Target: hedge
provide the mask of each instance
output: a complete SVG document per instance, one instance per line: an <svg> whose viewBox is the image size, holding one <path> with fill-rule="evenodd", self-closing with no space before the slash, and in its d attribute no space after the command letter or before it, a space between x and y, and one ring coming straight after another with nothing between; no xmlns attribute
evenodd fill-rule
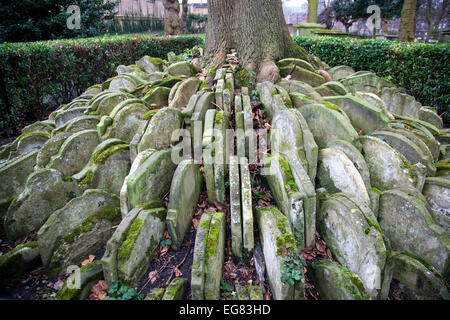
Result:
<svg viewBox="0 0 450 320"><path fill-rule="evenodd" d="M116 67L121 64L127 65L132 64L144 55L163 58L167 58L167 53L172 51L177 54L182 53L184 49L203 44L203 39L197 36L163 37L154 37L150 35L122 35L124 36L101 37L83 39L44 41L25 43L8 43L0 44L0 132L9 134L16 133L18 128L29 122L41 119L49 113L60 104L66 103L83 92L89 86L99 83L116 74Z"/></svg>
<svg viewBox="0 0 450 320"><path fill-rule="evenodd" d="M391 81L397 86L403 88L409 94L413 96L424 105L430 106L436 109L438 113L443 115L448 124L450 120L450 114L449 110L450 100L450 44L432 44L397 42L386 40L322 37L294 37L295 41L309 52L319 57L330 66L345 65L352 66L356 71L369 70Z"/></svg>

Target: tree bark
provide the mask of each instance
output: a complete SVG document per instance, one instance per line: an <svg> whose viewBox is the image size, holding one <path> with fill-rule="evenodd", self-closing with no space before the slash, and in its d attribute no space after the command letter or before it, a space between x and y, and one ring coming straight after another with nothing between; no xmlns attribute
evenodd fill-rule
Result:
<svg viewBox="0 0 450 320"><path fill-rule="evenodd" d="M271 80L276 81L278 69L273 62L286 57L296 57L308 59L306 52L293 41L289 33L285 20L280 0L208 0L208 7L209 14L205 44L205 56L210 57L209 67L218 67L224 63L229 50L233 48L237 50L241 63L245 69L254 71L258 74L257 81Z"/></svg>
<svg viewBox="0 0 450 320"><path fill-rule="evenodd" d="M318 10L318 6L319 0L308 0L308 11L307 22L310 23L317 23Z"/></svg>
<svg viewBox="0 0 450 320"><path fill-rule="evenodd" d="M440 13L435 22L433 24L432 17L432 11L433 9L431 0L427 0L427 15L426 13L427 21L427 41L429 41L435 33L437 33L439 25L446 12L448 1L449 0L443 0L443 1Z"/></svg>
<svg viewBox="0 0 450 320"><path fill-rule="evenodd" d="M163 0L163 3L165 11L164 19L165 27L165 35L176 35L181 34L181 25L179 13L180 13L180 8L178 0Z"/></svg>
<svg viewBox="0 0 450 320"><path fill-rule="evenodd" d="M188 33L187 26L188 8L188 0L182 0L182 31L185 35L186 34Z"/></svg>
<svg viewBox="0 0 450 320"><path fill-rule="evenodd" d="M417 0L404 0L403 7L402 6L400 25L399 36L398 41L414 41L414 36L415 14Z"/></svg>

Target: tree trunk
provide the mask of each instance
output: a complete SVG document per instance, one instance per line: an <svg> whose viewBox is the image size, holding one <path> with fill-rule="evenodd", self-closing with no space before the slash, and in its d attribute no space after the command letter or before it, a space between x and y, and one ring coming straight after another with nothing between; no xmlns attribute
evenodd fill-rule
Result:
<svg viewBox="0 0 450 320"><path fill-rule="evenodd" d="M188 0L182 0L182 31L185 35L186 34L188 33L187 26L188 8Z"/></svg>
<svg viewBox="0 0 450 320"><path fill-rule="evenodd" d="M209 13L205 45L205 56L210 57L209 67L218 67L224 63L229 50L233 48L237 50L241 62L245 69L257 72L257 82L268 80L275 82L278 77L278 69L273 62L286 57L297 57L308 60L306 52L293 41L289 33L285 20L280 0L208 0L208 6Z"/></svg>
<svg viewBox="0 0 450 320"><path fill-rule="evenodd" d="M414 35L415 13L417 0L404 0L403 7L402 6L401 16L399 36L398 41L414 41Z"/></svg>
<svg viewBox="0 0 450 320"><path fill-rule="evenodd" d="M181 34L181 24L179 14L180 12L180 8L178 0L163 0L163 3L165 11L164 17L165 29L165 35L176 35Z"/></svg>
<svg viewBox="0 0 450 320"><path fill-rule="evenodd" d="M389 29L388 24L389 20L385 18L385 19L382 20L382 28L384 35L388 35L389 31Z"/></svg>
<svg viewBox="0 0 450 320"><path fill-rule="evenodd" d="M318 11L318 6L319 0L308 0L308 11L307 22L310 23L317 23L317 18L318 14L317 9Z"/></svg>

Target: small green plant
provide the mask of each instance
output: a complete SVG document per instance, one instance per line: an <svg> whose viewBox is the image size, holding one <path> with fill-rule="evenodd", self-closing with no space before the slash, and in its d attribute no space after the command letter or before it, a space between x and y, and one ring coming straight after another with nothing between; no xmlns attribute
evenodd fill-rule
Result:
<svg viewBox="0 0 450 320"><path fill-rule="evenodd" d="M233 290L233 286L227 283L225 283L222 279L220 284L221 296L224 297L228 297L231 293Z"/></svg>
<svg viewBox="0 0 450 320"><path fill-rule="evenodd" d="M251 97L253 101L258 100L258 91L254 89L254 90L251 91Z"/></svg>
<svg viewBox="0 0 450 320"><path fill-rule="evenodd" d="M281 281L288 284L293 286L295 283L295 281L300 281L304 273L304 268L306 264L305 260L299 255L291 251L286 255L284 259L283 264L281 271Z"/></svg>
<svg viewBox="0 0 450 320"><path fill-rule="evenodd" d="M108 296L107 296L102 300L141 300L145 299L143 294L138 294L136 290L133 288L129 288L125 285L121 285L119 281L114 281L111 287L108 291Z"/></svg>
<svg viewBox="0 0 450 320"><path fill-rule="evenodd" d="M258 200L262 199L266 197L266 194L264 192L256 190L253 190L253 192L255 196L256 199Z"/></svg>

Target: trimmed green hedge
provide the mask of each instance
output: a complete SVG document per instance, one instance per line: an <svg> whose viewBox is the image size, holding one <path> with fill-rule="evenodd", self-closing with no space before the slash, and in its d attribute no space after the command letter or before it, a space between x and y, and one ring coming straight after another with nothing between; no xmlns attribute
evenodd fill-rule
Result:
<svg viewBox="0 0 450 320"><path fill-rule="evenodd" d="M450 100L450 44L431 44L396 42L386 40L372 39L364 40L352 38L312 37L294 37L295 41L309 52L317 56L331 66L344 65L352 66L356 71L369 70L391 81L396 85L405 89L407 93L413 96L424 105L430 106L436 109L440 115L445 112L446 123L450 123L450 114L449 110Z"/></svg>
<svg viewBox="0 0 450 320"><path fill-rule="evenodd" d="M116 69L119 64L130 65L145 55L166 59L170 51L180 54L184 49L203 44L203 38L196 36L185 36L165 38L148 35L122 35L124 36L100 37L83 39L67 40L43 41L27 43L8 43L0 44L0 132L11 134L26 123L41 119L49 113L60 104L66 103L83 92L89 86L99 83L116 74Z"/></svg>

